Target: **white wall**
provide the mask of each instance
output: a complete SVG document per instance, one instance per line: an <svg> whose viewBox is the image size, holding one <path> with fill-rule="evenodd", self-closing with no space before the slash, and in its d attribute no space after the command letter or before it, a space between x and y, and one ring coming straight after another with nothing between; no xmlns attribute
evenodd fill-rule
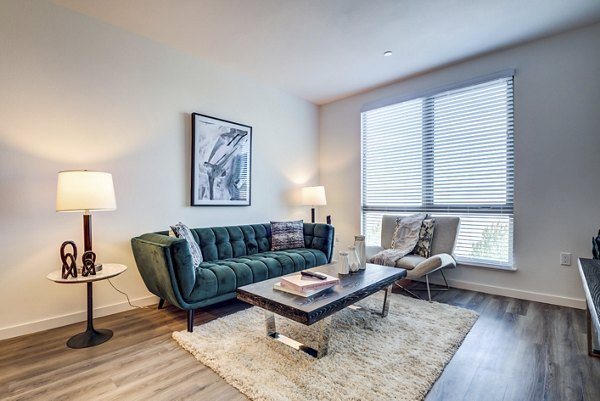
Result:
<svg viewBox="0 0 600 401"><path fill-rule="evenodd" d="M299 187L308 182L316 185L318 156L318 108L310 103L215 67L195 58L76 13L41 1L0 1L0 161L1 221L3 230L0 234L0 339L85 319L85 285L56 285L45 278L48 273L60 268L59 247L64 240L74 239L82 249L82 216L77 213L58 213L54 212L56 175L59 170L84 168L107 171L113 173L118 207L117 211L94 213L94 248L101 261L127 264L130 268L113 282L140 304L152 302L135 266L130 246L130 238L145 232L167 229L169 224L182 221L193 227L264 222L288 218L309 218L308 209L291 204ZM248 207L189 207L191 112L198 112L253 126L252 185L252 205ZM94 285L97 316L126 308L125 298L103 281Z"/></svg>
<svg viewBox="0 0 600 401"><path fill-rule="evenodd" d="M320 124L320 177L327 190L329 204L324 212L332 215L343 246L349 244L360 228L360 107L368 102L397 95L420 92L510 68L516 68L515 89L515 214L514 254L516 273L464 266L448 273L454 286L552 303L582 307L584 297L577 270L577 257L591 257L591 237L596 234L600 225L600 30L599 24L484 56L329 104L321 107ZM573 265L569 267L559 266L559 251L573 253ZM394 53L394 57L411 57Z"/></svg>

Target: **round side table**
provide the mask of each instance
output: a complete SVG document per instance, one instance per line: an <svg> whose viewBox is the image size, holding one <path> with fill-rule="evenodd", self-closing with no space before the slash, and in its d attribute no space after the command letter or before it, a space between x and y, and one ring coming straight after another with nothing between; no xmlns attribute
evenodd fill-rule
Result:
<svg viewBox="0 0 600 401"><path fill-rule="evenodd" d="M87 327L86 331L75 335L67 341L67 346L71 348L77 349L95 346L103 343L107 341L113 336L113 331L106 329L95 329L93 326L93 302L92 283L95 281L105 280L123 273L128 267L120 264L105 264L102 264L102 270L93 275L89 275L85 278L79 274L76 278L71 277L63 279L61 270L55 271L47 275L47 279L62 284L74 284L87 283Z"/></svg>

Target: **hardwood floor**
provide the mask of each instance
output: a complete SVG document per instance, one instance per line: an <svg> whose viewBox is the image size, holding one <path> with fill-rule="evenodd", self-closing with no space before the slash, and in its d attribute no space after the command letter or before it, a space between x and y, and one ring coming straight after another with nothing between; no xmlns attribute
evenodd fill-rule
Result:
<svg viewBox="0 0 600 401"><path fill-rule="evenodd" d="M426 399L431 400L600 400L600 359L588 357L585 318L585 311L581 310L465 291L452 290L437 296L437 301L464 307L477 311L480 317L440 378L432 388Z"/></svg>
<svg viewBox="0 0 600 401"><path fill-rule="evenodd" d="M77 350L67 348L65 344L68 337L86 329L83 323L16 338L0 341L0 400L244 400L248 399L171 340L172 331L185 329L186 315L172 306L162 310L138 309L96 319L96 328L111 328L115 336L106 343L95 347ZM587 356L585 311L455 289L435 294L436 301L468 308L480 312L480 317L451 361L426 397L426 401L479 400L489 401L502 400L600 400L600 359ZM230 301L196 313L196 325L242 309L247 306L237 301Z"/></svg>

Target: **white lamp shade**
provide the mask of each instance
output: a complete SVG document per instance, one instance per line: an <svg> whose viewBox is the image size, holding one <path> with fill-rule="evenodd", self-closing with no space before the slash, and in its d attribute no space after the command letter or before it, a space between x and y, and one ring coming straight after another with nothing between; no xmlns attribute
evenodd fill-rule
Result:
<svg viewBox="0 0 600 401"><path fill-rule="evenodd" d="M111 173L83 170L76 171L62 171L58 173L56 204L56 211L93 211L112 210L116 209L116 202L112 177Z"/></svg>
<svg viewBox="0 0 600 401"><path fill-rule="evenodd" d="M326 198L324 186L314 186L312 187L306 187L302 188L302 201L303 205L317 206L326 205Z"/></svg>

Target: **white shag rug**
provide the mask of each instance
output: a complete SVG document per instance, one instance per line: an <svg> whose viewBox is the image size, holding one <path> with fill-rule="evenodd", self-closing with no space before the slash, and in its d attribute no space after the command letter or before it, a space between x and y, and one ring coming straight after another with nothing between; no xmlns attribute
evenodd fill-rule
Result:
<svg viewBox="0 0 600 401"><path fill-rule="evenodd" d="M266 336L263 310L256 306L196 327L193 333L182 331L173 333L173 338L185 349L252 400L258 401L371 400L422 400L454 354L478 317L475 312L449 305L418 300L392 293L388 316L384 318L364 310L345 309L332 316L328 355L318 360ZM313 344L318 323L308 327L276 315L277 331L307 344ZM383 297L378 293L357 304L375 310L381 310Z"/></svg>

